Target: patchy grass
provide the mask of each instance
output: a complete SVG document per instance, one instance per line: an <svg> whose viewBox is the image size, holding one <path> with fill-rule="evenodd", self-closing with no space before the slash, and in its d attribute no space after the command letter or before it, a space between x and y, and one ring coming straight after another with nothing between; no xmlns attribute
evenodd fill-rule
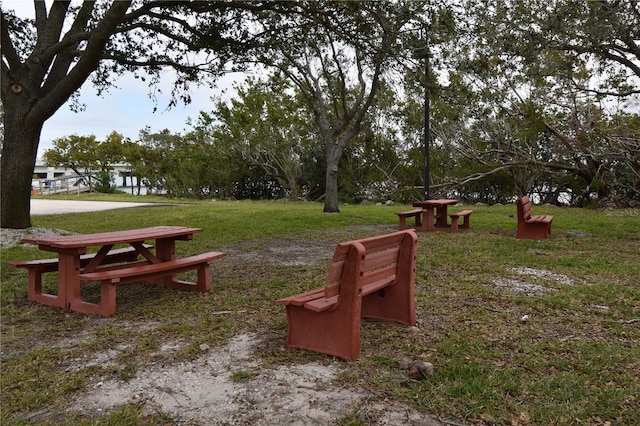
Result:
<svg viewBox="0 0 640 426"><path fill-rule="evenodd" d="M361 359L343 364L337 383L367 390L377 402L398 401L425 414L471 424L596 424L636 425L640 406L640 356L640 210L595 210L534 206L535 214L554 214L553 235L546 241L515 240L515 205L503 206L472 206L471 227L458 233L420 233L417 278L417 329L371 320L363 320ZM335 362L331 357L306 351L283 350L287 324L283 308L272 303L275 299L323 285L329 260L337 242L394 231L397 223L394 213L409 207L372 205L341 206L341 214L322 214L322 206L314 203L206 201L150 208L33 217L34 226L84 233L162 225L185 225L204 228L191 242L178 242L178 255L188 255L210 250L226 251L229 255L213 264L214 287L209 294L196 294L138 284L119 287L116 316L103 318L35 304L26 300L26 271L1 267L2 345L2 424L28 424L44 410L55 414L45 417L50 424L111 425L172 424L167 413L146 414L138 404L127 404L105 414L89 417L67 413L77 393L98 378L130 380L143 365L159 362L169 363L197 359L201 354L201 345L222 346L234 335L251 332L264 336L255 354L267 366ZM432 362L436 368L428 381L407 381L405 371L408 362ZM18 246L1 251L2 261L48 257L34 247ZM77 371L74 359L91 357L121 348L110 362L95 360ZM367 419L357 412L341 415L337 424L367 424ZM248 366L235 373L233 381L246 382L259 372ZM164 359L159 348L170 342L180 348L175 355ZM45 286L55 286L55 274L47 274ZM98 295L98 286L87 286L88 295Z"/></svg>

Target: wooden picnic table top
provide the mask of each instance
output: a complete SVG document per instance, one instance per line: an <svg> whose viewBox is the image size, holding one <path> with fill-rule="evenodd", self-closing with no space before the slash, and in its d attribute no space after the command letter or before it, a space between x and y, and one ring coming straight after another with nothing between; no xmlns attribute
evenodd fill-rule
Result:
<svg viewBox="0 0 640 426"><path fill-rule="evenodd" d="M118 231L98 233L73 235L42 238L24 238L23 242L37 245L41 248L63 249L84 248L92 246L101 246L115 244L120 244L167 238L179 239L182 238L190 238L195 233L203 232L201 228L195 228L179 226L156 226L147 228Z"/></svg>
<svg viewBox="0 0 640 426"><path fill-rule="evenodd" d="M456 204L459 201L456 199L432 199L428 200L417 201L413 202L413 207L437 207Z"/></svg>

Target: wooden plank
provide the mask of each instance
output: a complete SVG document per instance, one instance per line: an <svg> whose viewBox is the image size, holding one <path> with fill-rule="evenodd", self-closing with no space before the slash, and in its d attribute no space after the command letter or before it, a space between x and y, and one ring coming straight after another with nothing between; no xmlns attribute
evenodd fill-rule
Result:
<svg viewBox="0 0 640 426"><path fill-rule="evenodd" d="M395 275L397 268L397 264L394 263L389 265L385 268L377 270L373 272L367 273L363 276L363 285L367 285L373 282L377 281L386 277L392 277L395 281Z"/></svg>
<svg viewBox="0 0 640 426"><path fill-rule="evenodd" d="M113 244L108 244L110 245L105 245L101 247L94 257L89 262L85 267L83 272L91 272L95 270L104 260L108 254L111 249L113 248Z"/></svg>
<svg viewBox="0 0 640 426"><path fill-rule="evenodd" d="M110 244L124 244L134 242L140 242L164 238L171 238L178 239L181 237L188 237L195 233L202 232L202 228L192 228L177 226L159 226L153 227L101 233L73 235L47 238L27 238L22 240L25 242L45 247L62 248L83 248L93 246L100 246Z"/></svg>
<svg viewBox="0 0 640 426"><path fill-rule="evenodd" d="M422 214L423 210L424 209L417 209L413 210L404 212L396 212L395 214L401 217L411 217L416 216Z"/></svg>
<svg viewBox="0 0 640 426"><path fill-rule="evenodd" d="M130 244L137 250L137 252L140 254L150 263L159 263L162 261L159 259L145 247L145 245L139 242L134 242Z"/></svg>
<svg viewBox="0 0 640 426"><path fill-rule="evenodd" d="M336 246L332 260L334 262L343 261L345 260L350 249L351 248L350 244L346 243L341 243Z"/></svg>
<svg viewBox="0 0 640 426"><path fill-rule="evenodd" d="M403 231L398 232L386 235L384 238L380 238L374 237L361 240L358 241L364 246L367 253L383 250L389 248L400 245L405 235Z"/></svg>
<svg viewBox="0 0 640 426"><path fill-rule="evenodd" d="M284 298L278 300L274 303L281 305L287 305L302 306L309 301L319 298L324 296L324 287L321 287L302 293Z"/></svg>
<svg viewBox="0 0 640 426"><path fill-rule="evenodd" d="M374 270L392 263L396 263L398 258L399 246L395 246L381 251L371 252L367 252L365 259L364 269L367 271Z"/></svg>
<svg viewBox="0 0 640 426"><path fill-rule="evenodd" d="M156 276L160 276L169 272L176 272L174 273L184 272L195 265L210 262L225 255L225 253L217 252L210 252L184 258L163 262L159 264L151 264L98 271L85 274L81 273L77 275L77 278L83 281L105 281L110 280L114 282L119 282L128 281L127 278L134 278L143 277L148 278Z"/></svg>
<svg viewBox="0 0 640 426"><path fill-rule="evenodd" d="M50 272L57 271L59 262L58 258L52 258L48 259L42 259L26 261L18 261L6 262L6 266L14 267L35 268L39 266L44 266L46 270L48 266L53 266L56 267L50 270ZM125 247L122 248L110 250L104 260L112 263L127 261L136 250L132 247ZM96 253L90 253L81 255L81 262L84 268L96 255ZM144 245L148 249L153 248L153 245Z"/></svg>
<svg viewBox="0 0 640 426"><path fill-rule="evenodd" d="M452 213L447 214L451 217L455 216L459 217L471 215L470 214L474 211L470 210L463 210L463 211Z"/></svg>
<svg viewBox="0 0 640 426"><path fill-rule="evenodd" d="M342 276L342 272L345 264L344 260L339 261L335 261L330 264L328 270L327 278L327 282L332 282L339 281Z"/></svg>
<svg viewBox="0 0 640 426"><path fill-rule="evenodd" d="M549 223L551 222L553 217L551 216L534 216L527 220L527 223Z"/></svg>
<svg viewBox="0 0 640 426"><path fill-rule="evenodd" d="M340 291L340 284L333 284L335 285L328 286L324 288L324 297L328 298L331 297L339 295Z"/></svg>
<svg viewBox="0 0 640 426"><path fill-rule="evenodd" d="M304 304L304 307L310 310L317 312L322 312L331 309L336 304L338 300L338 296L334 296L329 298L322 298L311 301ZM344 327L348 326L346 323Z"/></svg>
<svg viewBox="0 0 640 426"><path fill-rule="evenodd" d="M139 267L149 265L149 262L145 260L138 260L134 261L129 261L125 263L121 263L113 265L114 264L110 264L106 266L102 266L91 272L91 273L98 272L102 272L111 270L126 269L124 268Z"/></svg>
<svg viewBox="0 0 640 426"><path fill-rule="evenodd" d="M387 277L372 282L364 286L363 285L362 294L364 296L375 292L386 287L388 287L393 284L396 278L395 274L391 276L385 276Z"/></svg>

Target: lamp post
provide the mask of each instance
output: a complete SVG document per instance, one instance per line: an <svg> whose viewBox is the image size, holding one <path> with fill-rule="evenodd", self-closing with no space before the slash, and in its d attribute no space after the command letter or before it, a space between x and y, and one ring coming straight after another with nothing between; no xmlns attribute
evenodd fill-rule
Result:
<svg viewBox="0 0 640 426"><path fill-rule="evenodd" d="M419 30L419 40L424 40L424 45L414 51L414 57L419 60L424 59L425 63L424 74L425 79L424 86L424 130L423 151L424 157L423 180L423 200L427 200L431 199L430 188L430 169L429 165L430 161L430 90L429 76L430 72L428 36L428 26L424 24Z"/></svg>
<svg viewBox="0 0 640 426"><path fill-rule="evenodd" d="M423 199L428 201L431 197L430 190L430 170L429 166L430 160L430 118L429 120L430 113L429 68L429 56L428 33L428 28L424 27L424 31L425 49L424 53L425 67L425 83L424 106L424 187Z"/></svg>

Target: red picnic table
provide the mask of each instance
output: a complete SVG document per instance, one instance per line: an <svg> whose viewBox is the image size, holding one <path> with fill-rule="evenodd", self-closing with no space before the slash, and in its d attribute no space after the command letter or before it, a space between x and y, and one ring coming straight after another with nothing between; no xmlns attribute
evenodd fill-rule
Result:
<svg viewBox="0 0 640 426"><path fill-rule="evenodd" d="M149 282L167 287L204 292L210 290L211 283L209 263L226 254L219 252L210 252L176 260L175 247L175 240L190 240L203 229L179 226L157 226L147 228L110 232L41 238L25 238L24 242L34 244L41 250L58 253L58 259L37 260L22 262L8 262L7 266L24 267L29 270L28 283L28 299L34 301L49 305L68 308L79 312L92 313L108 316L115 312L115 285L134 282ZM81 297L81 286L85 281L98 281L102 283L100 305L84 301ZM58 271L58 295L42 293L42 273ZM177 280L176 274L194 269L198 269L198 278L196 283ZM96 254L87 254L88 247L100 247ZM152 247L143 243L155 240L155 254ZM125 244L130 247L113 249L117 244ZM138 260L141 255L144 259Z"/></svg>
<svg viewBox="0 0 640 426"><path fill-rule="evenodd" d="M413 207L421 207L424 211L422 224L423 228L420 230L429 231L436 231L437 227L443 228L448 227L447 218L447 207L458 203L458 200L454 199L432 199L413 202Z"/></svg>

